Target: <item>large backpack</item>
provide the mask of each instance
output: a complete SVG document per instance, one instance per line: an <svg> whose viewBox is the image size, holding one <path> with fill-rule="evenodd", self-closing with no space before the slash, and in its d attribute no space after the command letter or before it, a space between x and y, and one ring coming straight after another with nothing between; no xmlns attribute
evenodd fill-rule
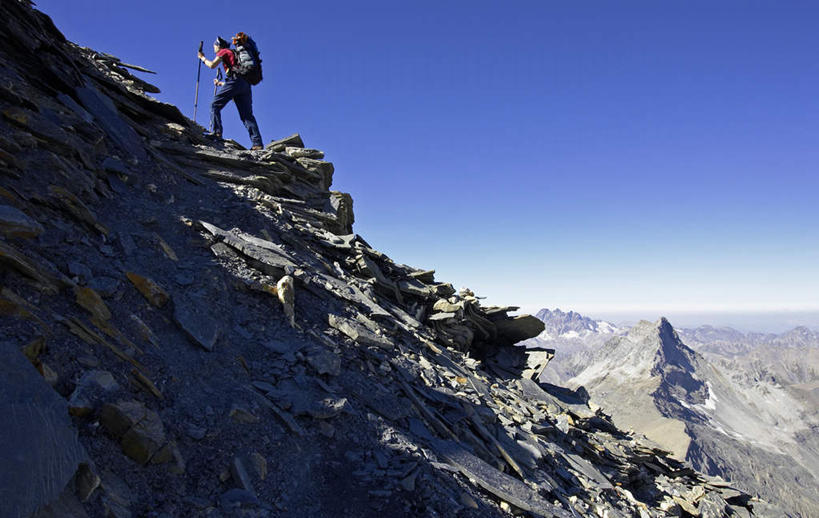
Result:
<svg viewBox="0 0 819 518"><path fill-rule="evenodd" d="M236 63L231 68L231 72L238 76L243 78L252 85L257 85L262 79L262 73L261 60L258 49L252 38L240 31L233 39L235 49L233 50Z"/></svg>

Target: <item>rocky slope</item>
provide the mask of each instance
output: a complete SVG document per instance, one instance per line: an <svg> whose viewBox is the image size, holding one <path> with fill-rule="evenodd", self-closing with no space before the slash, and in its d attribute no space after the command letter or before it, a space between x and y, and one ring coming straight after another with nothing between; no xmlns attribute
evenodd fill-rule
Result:
<svg viewBox="0 0 819 518"><path fill-rule="evenodd" d="M263 152L250 152L231 142L211 143L174 107L148 97L156 88L131 74L134 66L68 42L47 17L20 0L1 0L0 23L5 44L0 49L0 343L0 405L7 422L0 430L0 481L3 517L334 516L670 516L750 516L766 506L718 479L706 476L614 426L608 418L562 391L533 382L546 357L512 345L544 330L536 318L508 316L514 308L481 306L472 293L435 280L434 272L401 265L375 250L353 231L352 197L330 190L334 169L319 150L307 149L297 135L270 144Z"/></svg>
<svg viewBox="0 0 819 518"><path fill-rule="evenodd" d="M710 361L684 344L668 321L662 319L656 323L642 322L632 328L625 336L613 338L584 357L585 368L567 383L574 388L581 387L590 394L592 406L599 405L612 414L616 425L622 428L633 428L674 453L677 458L688 460L698 469L723 476L749 491L757 492L778 503L791 515L812 516L818 513L814 492L819 475L816 407L789 386L776 383L776 377L755 375L753 370L741 368L735 361Z"/></svg>

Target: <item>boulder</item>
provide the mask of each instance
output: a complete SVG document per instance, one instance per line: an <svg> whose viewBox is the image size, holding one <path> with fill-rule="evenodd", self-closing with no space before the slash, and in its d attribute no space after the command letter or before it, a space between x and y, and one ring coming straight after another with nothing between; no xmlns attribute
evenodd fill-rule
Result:
<svg viewBox="0 0 819 518"><path fill-rule="evenodd" d="M119 439L121 448L125 454L141 464L147 464L167 443L163 424L158 414L146 408L142 403L135 401L123 401L113 404L108 404L103 407L100 420L102 424L115 438ZM154 461L168 462L172 459L172 455L168 454ZM165 451L172 452L167 447Z"/></svg>
<svg viewBox="0 0 819 518"><path fill-rule="evenodd" d="M0 485L3 491L2 516L29 516L37 509L57 499L72 479L81 464L88 462L88 457L71 424L65 401L49 386L16 345L0 341L0 355L4 359L0 364L0 412L4 420L0 433Z"/></svg>
<svg viewBox="0 0 819 518"><path fill-rule="evenodd" d="M545 329L545 325L542 321L531 315L521 315L510 319L500 320L495 322L497 329L498 341L505 344L512 344L537 336Z"/></svg>

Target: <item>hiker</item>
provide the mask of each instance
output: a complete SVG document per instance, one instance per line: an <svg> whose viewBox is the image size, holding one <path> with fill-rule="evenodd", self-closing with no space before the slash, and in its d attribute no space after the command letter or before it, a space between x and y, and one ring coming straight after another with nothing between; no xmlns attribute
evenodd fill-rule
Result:
<svg viewBox="0 0 819 518"><path fill-rule="evenodd" d="M202 52L198 52L198 58L208 67L212 69L217 67L221 62L226 72L226 78L224 82L214 79L214 84L220 88L214 97L211 107L211 117L212 135L221 139L223 130L221 118L221 110L232 99L236 105L240 118L247 129L252 143L251 150L259 150L263 148L262 140L255 117L252 112L252 93L250 83L244 78L233 72L232 68L237 65L237 58L229 43L221 37L217 37L213 45L215 56L214 60L208 60Z"/></svg>

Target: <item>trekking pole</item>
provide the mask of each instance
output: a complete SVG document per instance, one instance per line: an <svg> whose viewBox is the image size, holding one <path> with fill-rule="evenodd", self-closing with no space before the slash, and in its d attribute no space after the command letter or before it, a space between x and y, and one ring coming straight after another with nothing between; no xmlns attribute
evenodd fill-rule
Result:
<svg viewBox="0 0 819 518"><path fill-rule="evenodd" d="M222 79L222 72L221 68L218 68L217 71L216 80L219 81ZM215 98L218 88L218 84L214 84L214 98ZM209 126L209 131L212 132L213 130L213 122L212 120Z"/></svg>
<svg viewBox="0 0 819 518"><path fill-rule="evenodd" d="M195 101L193 120L196 122L197 111L198 105L198 95L200 79L201 71L201 66L202 62L201 59L198 59L198 67L196 84ZM203 41L200 41L200 45L198 51L201 53L203 49Z"/></svg>
<svg viewBox="0 0 819 518"><path fill-rule="evenodd" d="M217 81L221 81L222 79L222 70L220 67L217 71L216 79ZM214 96L216 95L218 88L218 84L215 84L214 87Z"/></svg>

